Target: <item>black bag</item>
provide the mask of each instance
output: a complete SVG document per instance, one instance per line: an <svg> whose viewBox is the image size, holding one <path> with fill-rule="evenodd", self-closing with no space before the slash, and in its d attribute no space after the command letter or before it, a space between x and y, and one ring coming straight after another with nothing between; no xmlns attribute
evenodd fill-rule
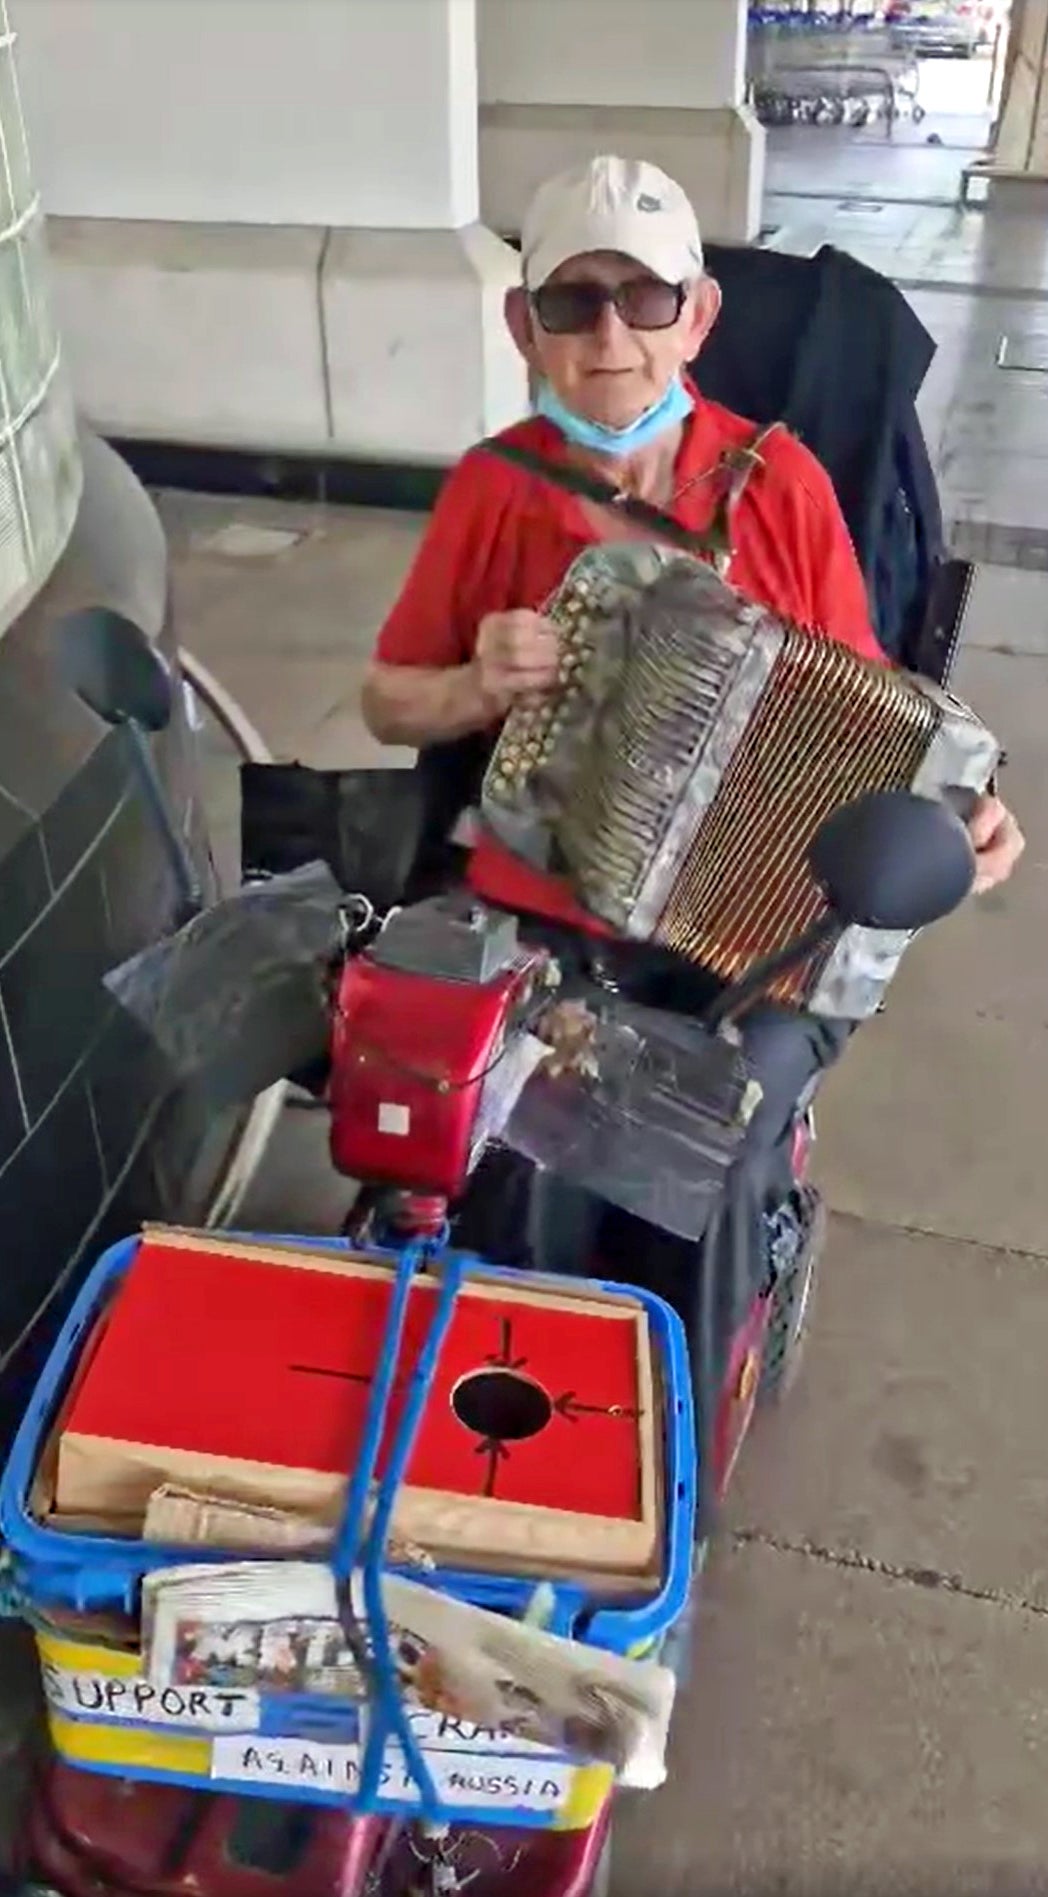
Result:
<svg viewBox="0 0 1048 1897"><path fill-rule="evenodd" d="M381 913L402 899L419 855L425 822L424 788L416 773L406 769L317 770L301 764L247 764L241 766L241 864L245 880L281 874L318 860L325 862L344 892L365 895Z"/></svg>
<svg viewBox="0 0 1048 1897"><path fill-rule="evenodd" d="M929 661L923 632L931 594L944 554L943 524L936 483L915 403L936 351L934 341L895 284L848 255L826 245L812 258L741 246L708 244L707 266L722 288L723 314L690 370L703 394L759 425L781 420L816 455L831 478L868 587L874 628L888 656L917 671Z"/></svg>
<svg viewBox="0 0 1048 1897"><path fill-rule="evenodd" d="M380 914L398 902L421 900L462 877L466 854L451 841L451 830L464 810L476 802L493 741L487 733L424 748L413 769L391 768L317 770L300 763L241 765L241 864L245 879L280 874L321 859L346 893L365 895Z"/></svg>
<svg viewBox="0 0 1048 1897"><path fill-rule="evenodd" d="M246 1102L279 1080L325 1060L330 1035L328 973L340 954L342 893L328 867L316 860L304 867L249 884L209 905L174 933L152 943L105 976L106 989L145 1032L162 1057L168 1076L180 1085L195 1088L216 1108Z"/></svg>

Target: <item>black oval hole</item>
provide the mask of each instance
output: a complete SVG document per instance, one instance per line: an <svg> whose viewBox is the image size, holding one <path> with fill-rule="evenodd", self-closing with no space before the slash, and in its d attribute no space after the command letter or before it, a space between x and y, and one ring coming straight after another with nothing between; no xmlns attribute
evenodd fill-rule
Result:
<svg viewBox="0 0 1048 1897"><path fill-rule="evenodd" d="M463 1426L484 1439L503 1441L522 1441L537 1435L547 1426L553 1416L553 1404L545 1390L532 1380L513 1371L497 1368L473 1372L460 1380L451 1396L454 1413Z"/></svg>

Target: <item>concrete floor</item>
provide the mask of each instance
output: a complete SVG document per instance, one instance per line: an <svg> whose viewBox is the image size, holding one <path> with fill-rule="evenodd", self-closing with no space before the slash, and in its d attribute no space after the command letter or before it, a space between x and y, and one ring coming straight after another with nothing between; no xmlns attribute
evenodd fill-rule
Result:
<svg viewBox="0 0 1048 1897"><path fill-rule="evenodd" d="M960 682L1009 746L1008 792L1030 831L1030 855L1014 888L943 926L911 953L885 1018L868 1027L824 1098L820 1171L836 1216L804 1382L775 1426L762 1424L749 1448L710 1569L691 1683L676 1718L671 1783L662 1794L621 1804L616 1897L766 1891L806 1897L832 1890L1048 1891L1048 1454L1048 1172L1042 1159L1048 1099L1043 945L1048 924L1048 578L988 568L979 579ZM243 699L279 755L346 764L371 754L354 708L360 667L415 542L417 522L385 514L335 513L168 498L184 638ZM330 1229L346 1198L325 1164L323 1116L290 1113L245 1215L260 1228ZM221 551L229 521L263 529L252 556ZM234 780L212 756L212 797L228 804Z"/></svg>
<svg viewBox="0 0 1048 1897"><path fill-rule="evenodd" d="M768 243L804 255L830 242L897 281L938 344L939 352L921 396L921 416L936 467L951 543L968 558L1048 570L1048 234L1043 206L988 211L985 201L959 206L960 171L985 145L991 120L985 107L990 62L925 61L920 84L930 114L919 127L904 121L888 141L881 130L786 127L769 133L765 220Z"/></svg>

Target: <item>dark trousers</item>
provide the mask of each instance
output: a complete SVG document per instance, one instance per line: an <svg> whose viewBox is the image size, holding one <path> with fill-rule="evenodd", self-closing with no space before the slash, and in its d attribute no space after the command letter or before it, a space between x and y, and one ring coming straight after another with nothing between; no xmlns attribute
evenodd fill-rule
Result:
<svg viewBox="0 0 1048 1897"><path fill-rule="evenodd" d="M687 1328L700 1421L708 1426L731 1339L769 1274L768 1214L785 1203L792 1188L791 1141L797 1113L842 1050L854 1027L770 1004L754 1006L741 1025L746 1056L763 1096L702 1239L690 1242L660 1230L547 1172L534 1173L528 1162L502 1150L485 1160L458 1222L457 1242L496 1260L569 1276L590 1275L596 1269L615 1281L638 1284L664 1298L677 1310ZM560 963L567 991L596 977L611 980L627 1000L688 1015L701 1015L720 988L706 972L648 945L616 943L606 945L529 920L521 931L551 948Z"/></svg>
<svg viewBox="0 0 1048 1897"><path fill-rule="evenodd" d="M762 1099L748 1131L743 1160L756 1172L764 1171L763 1191L772 1200L787 1193L791 1182L789 1169L790 1141L798 1107L806 1104L823 1073L837 1061L853 1030L854 1023L835 1021L767 1004L755 1008L742 1024L743 1043L750 1068L762 1089Z"/></svg>
<svg viewBox="0 0 1048 1897"><path fill-rule="evenodd" d="M791 1144L798 1108L806 1104L824 1071L840 1056L854 1026L764 1003L751 1009L740 1026L747 1060L763 1096L702 1238L691 1242L666 1233L547 1172L536 1172L525 1159L503 1149L486 1156L456 1223L456 1242L496 1261L571 1276L600 1274L618 1283L635 1284L663 1298L678 1312L687 1331L703 1469L710 1467L706 1451L731 1342L757 1294L768 1284L771 1261L767 1216L787 1202L793 1185ZM606 945L528 919L521 932L550 947L560 963L567 991L596 977L608 978L630 1001L691 1016L702 1015L721 986L705 972L648 945L617 943ZM712 1501L706 1484L700 1480L700 1520L704 1531Z"/></svg>
<svg viewBox="0 0 1048 1897"><path fill-rule="evenodd" d="M755 1006L740 1023L746 1057L763 1096L703 1237L692 1243L658 1230L547 1173L532 1177L527 1192L528 1253L536 1268L571 1275L592 1273L595 1266L614 1281L636 1283L664 1298L679 1314L687 1329L700 1431L710 1428L732 1338L769 1276L768 1216L787 1202L793 1186L792 1137L799 1108L807 1104L822 1075L838 1058L855 1026L766 1003ZM646 946L616 944L602 959L605 973L630 1000L684 1014L702 1014L720 987L706 972ZM553 945L569 977L593 975L592 946L571 935Z"/></svg>
<svg viewBox="0 0 1048 1897"><path fill-rule="evenodd" d="M700 1448L700 1470L709 1470L714 1419L733 1338L770 1275L769 1214L787 1204L793 1185L791 1142L799 1106L806 1104L822 1073L836 1060L852 1030L852 1024L826 1021L769 1005L755 1009L745 1024L743 1039L751 1069L763 1088L762 1100L702 1238L694 1243L662 1232L547 1173L531 1176L526 1195L530 1259L537 1268L572 1276L599 1273L612 1281L637 1285L665 1299L680 1315L687 1333ZM707 1533L715 1500L708 1482L699 1476L699 1534Z"/></svg>

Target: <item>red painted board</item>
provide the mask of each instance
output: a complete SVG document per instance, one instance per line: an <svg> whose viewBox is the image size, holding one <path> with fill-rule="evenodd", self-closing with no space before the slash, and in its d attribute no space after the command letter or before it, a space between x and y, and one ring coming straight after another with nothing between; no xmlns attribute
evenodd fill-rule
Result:
<svg viewBox="0 0 1048 1897"><path fill-rule="evenodd" d="M221 1241L204 1253L145 1240L113 1306L105 1333L70 1407L65 1427L72 1434L341 1475L355 1464L391 1298L391 1277L378 1271L366 1277L267 1263L221 1251ZM460 1294L407 1478L412 1486L624 1520L640 1520L637 1330L633 1317L502 1301L465 1290ZM464 1406L464 1378L503 1369L538 1386L542 1428L522 1441L466 1425L452 1405ZM392 1422L433 1310L433 1291L418 1285L411 1294Z"/></svg>

